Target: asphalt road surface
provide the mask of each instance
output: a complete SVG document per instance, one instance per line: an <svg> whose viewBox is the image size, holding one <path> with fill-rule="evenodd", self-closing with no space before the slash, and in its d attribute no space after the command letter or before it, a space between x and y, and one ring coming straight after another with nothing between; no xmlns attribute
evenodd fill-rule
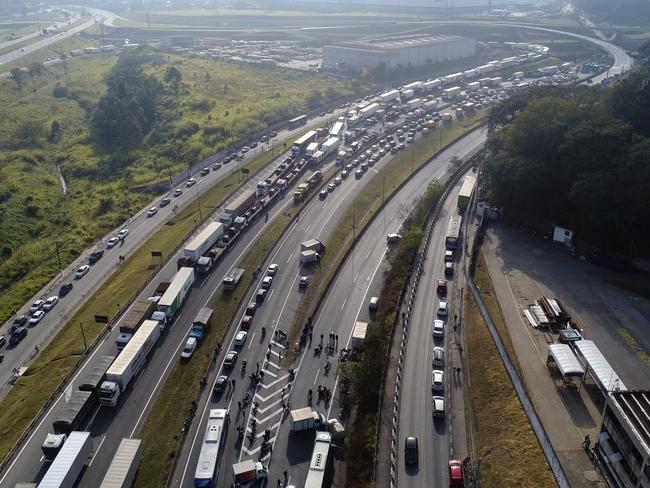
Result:
<svg viewBox="0 0 650 488"><path fill-rule="evenodd" d="M187 205L192 204L196 205L196 198L209 189L215 184L238 169L237 162L232 162L204 177L196 176L197 184L190 188L180 185L183 193L180 197L173 197L170 204L162 208L158 204L159 196L149 206L158 206L158 213L152 217L147 217L147 208L142 209L95 246L86 250L55 279L43 288L34 298L45 299L50 296L57 295L61 284L67 282L73 282L73 289L35 326L29 328L29 332L25 339L15 347L3 349L4 359L0 366L0 394L5 394L9 386L8 382L15 376L12 370L24 368L37 353L36 347L41 349L55 336L54 332L71 318L76 310L107 280L118 267L118 256L122 255L127 257L141 245L158 229ZM90 271L81 280L75 280L75 271L79 266L88 262L88 255L97 248L105 250L104 257L91 267ZM123 242L111 249L107 249L106 241L122 228L128 228L129 234ZM276 148L278 142L306 130L302 127L294 130L281 130L273 141ZM269 145L259 146L246 153L239 165L243 164L256 157L264 150L269 150ZM339 112L322 117L316 117L308 121L309 125L327 122ZM9 337L9 327L12 317L0 330L0 334ZM28 310L33 300L19 309L18 314L28 314ZM97 310L98 314L110 315L116 311ZM55 242L51 252L55 252ZM218 208L217 215L222 210Z"/></svg>
<svg viewBox="0 0 650 488"><path fill-rule="evenodd" d="M432 395L444 397L446 413L455 407L450 402L450 388L454 388L455 377L451 371L447 360L443 366L432 366L432 352L434 347L444 347L446 360L449 355L449 346L453 336L452 327L459 287L458 282L462 277L462 271L457 267L454 277L444 277L444 264L445 238L450 216L456 212L457 196L463 181L461 178L445 202L434 228L426 257L426 264L413 307L412 321L409 331L400 396L398 452L397 460L398 482L400 487L448 486L447 464L449 451L450 433L447 418L433 418ZM404 463L404 439L409 436L417 437L419 444L419 464L409 466ZM444 391L432 391L432 373L434 369L443 371ZM445 320L445 335L441 338L432 336L432 326L435 319ZM450 317L437 317L438 302L447 298ZM446 297L436 294L437 279L448 279L448 291Z"/></svg>
<svg viewBox="0 0 650 488"><path fill-rule="evenodd" d="M303 273L297 264L299 241L317 236L324 240L328 230L324 223L315 222L317 232L312 234L312 222L305 214L296 225L297 236L287 236L294 244L281 243L271 261L281 265L273 283L272 308L266 304L257 312L248 342L239 361L246 359L248 363L247 374L255 370L257 361L265 372L264 384L256 389L250 387L248 379L237 366L231 373L237 380L234 392L230 388L220 397L211 398L203 410L200 422L191 440L189 458L184 457L184 467L174 479L174 486L191 487L207 419L206 415L210 408L231 407L231 422L226 445L221 461L219 486L225 486L231 476L230 465L241 459L257 459L260 455L261 435L267 427L271 431L274 454L270 480L282 477L285 470L291 473L293 483L304 479L311 452L313 437L299 436L298 446L294 442L295 436L289 434L287 417L282 411L282 400L290 400L292 409L307 406L308 390L313 389L313 406L322 413L334 417L337 412L331 413L333 404L319 400L316 391L317 383L335 390L335 375L338 353L316 355L313 349L306 349L297 364L296 375L291 387L288 370L278 367L279 354L284 354L286 345L280 340L271 344L270 362L264 358L273 329L289 326L300 297L297 285L298 276ZM430 181L440 178L447 170L447 163L452 156L463 156L475 152L485 139L485 132L481 130L473 133L455 144L429 165L390 201L380 217L375 220L342 269L319 315L314 322L313 345L319 344L321 332L327 338L330 333L339 334L339 349L348 344L356 318L368 320L367 304L370 294L379 291L387 246L384 236L398 230L417 196L423 192ZM237 441L236 425L245 425L250 434L251 409L240 411L237 405L247 390L251 393L259 404L256 420L258 438L252 443L245 439L243 446ZM346 197L346 202L322 202L316 199L312 206L325 207L329 218L331 204L336 207L351 204L350 197ZM358 182L349 179L329 196L328 200L340 193L347 192ZM260 334L260 325L267 326L267 337L262 341ZM323 370L327 358L334 365L328 374ZM336 223L335 215L326 220Z"/></svg>

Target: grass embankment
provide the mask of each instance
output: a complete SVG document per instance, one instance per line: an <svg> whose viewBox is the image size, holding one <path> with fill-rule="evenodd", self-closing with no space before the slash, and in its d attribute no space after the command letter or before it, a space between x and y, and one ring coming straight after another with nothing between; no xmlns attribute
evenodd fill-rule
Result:
<svg viewBox="0 0 650 488"><path fill-rule="evenodd" d="M305 293L295 315L290 334L290 343L294 343L308 316L312 315L315 307L327 284L335 272L347 250L352 244L354 234L358 235L381 206L384 199L383 189L386 197L390 196L401 183L409 177L412 172L424 164L437 152L452 141L482 123L485 111L480 111L471 117L467 117L448 126L435 130L419 139L395 157L372 177L370 181L357 193L352 206L345 213L338 222L335 230L326 243L327 251L322 258L320 266L316 269L312 283ZM286 356L285 363L295 360L296 352L291 351ZM371 171L363 178L368 178Z"/></svg>
<svg viewBox="0 0 650 488"><path fill-rule="evenodd" d="M481 485L487 488L495 488L505 486L515 486L523 488L549 488L557 486L548 464L494 344L472 295L467 292L465 302L464 319L471 390L467 396L466 414L473 415L475 422L475 437L478 455L481 459ZM482 257L476 268L476 279L482 297L511 357L515 358L496 299L489 282L489 277Z"/></svg>
<svg viewBox="0 0 650 488"><path fill-rule="evenodd" d="M197 204L190 204L146 241L134 254L130 256L99 290L95 292L64 326L47 347L43 349L26 374L19 379L16 385L0 403L0 458L4 458L31 420L54 392L66 375L78 360L83 351L83 345L79 323L84 322L84 330L88 343L92 342L102 330L101 326L94 323L94 314L115 316L141 285L152 270L151 250L161 251L165 257L192 232L199 219L199 210ZM237 186L237 174L232 174L200 196L203 210L217 205ZM253 174L266 165L274 158L275 151L267 151L245 166ZM115 259L109 254L103 259Z"/></svg>
<svg viewBox="0 0 650 488"><path fill-rule="evenodd" d="M371 486L374 465L377 436L377 422L384 379L388 358L387 353L400 295L407 278L411 265L423 238L428 213L437 203L443 191L443 186L435 182L428 189L405 224L403 237L398 248L391 257L391 267L385 279L380 295L379 306L363 345L361 360L356 363L350 362L340 363L341 384L349 383L352 387L350 397L342 396L342 403L344 410L354 412L351 421L347 423L346 450L346 486Z"/></svg>
<svg viewBox="0 0 650 488"><path fill-rule="evenodd" d="M187 165L228 147L231 143L305 110L311 93L318 89L323 101L352 94L365 86L312 73L244 66L202 58L176 56L151 52L141 69L163 82L165 70L173 66L181 72L182 80L177 93L165 95L161 118L140 145L126 152L104 148L96 143L90 130L92 116L99 99L107 91L104 79L116 62L117 56L98 54L67 59L67 78L61 63L45 67L40 75L24 73L21 87L12 78L0 81L0 222L0 324L8 319L13 309L18 309L56 275L58 267L55 245L59 242L59 252L64 268L82 251L128 218L128 209L144 207L153 196L133 191L134 187L166 180L169 176L187 170ZM57 163L61 168L69 190L64 195L56 173ZM66 49L85 41L73 37L60 43Z"/></svg>

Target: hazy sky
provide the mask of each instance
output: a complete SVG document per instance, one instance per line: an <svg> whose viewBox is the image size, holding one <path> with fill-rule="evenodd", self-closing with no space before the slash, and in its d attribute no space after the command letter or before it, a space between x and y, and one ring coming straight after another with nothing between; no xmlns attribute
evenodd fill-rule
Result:
<svg viewBox="0 0 650 488"><path fill-rule="evenodd" d="M301 2L307 2L324 4L363 5L382 5L414 7L445 7L447 4L447 0L435 1L437 0L295 0ZM552 0L492 0L492 5L506 4L532 4L539 5L548 3ZM487 6L490 0L453 0L453 4L457 7L470 6Z"/></svg>

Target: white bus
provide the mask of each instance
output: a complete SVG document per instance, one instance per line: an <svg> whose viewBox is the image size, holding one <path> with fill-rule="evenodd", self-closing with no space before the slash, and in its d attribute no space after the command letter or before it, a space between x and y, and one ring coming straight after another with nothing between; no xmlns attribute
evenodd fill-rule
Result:
<svg viewBox="0 0 650 488"><path fill-rule="evenodd" d="M322 488L328 463L328 455L331 444L331 436L328 432L318 431L316 437L308 474L303 488Z"/></svg>
<svg viewBox="0 0 650 488"><path fill-rule="evenodd" d="M227 409L211 409L209 415L207 426L198 461L196 470L194 483L196 488L210 487L215 486L218 479L218 473L220 450L225 440L225 436L229 414Z"/></svg>

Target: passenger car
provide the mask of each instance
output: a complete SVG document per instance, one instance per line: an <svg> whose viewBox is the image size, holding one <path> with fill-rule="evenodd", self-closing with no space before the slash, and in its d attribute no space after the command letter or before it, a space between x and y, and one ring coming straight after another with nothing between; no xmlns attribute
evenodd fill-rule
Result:
<svg viewBox="0 0 650 488"><path fill-rule="evenodd" d="M269 276L275 276L279 268L277 264L273 263L268 267L267 274Z"/></svg>
<svg viewBox="0 0 650 488"><path fill-rule="evenodd" d="M101 250L96 250L91 253L88 260L90 264L94 264L100 260L103 256L105 251Z"/></svg>
<svg viewBox="0 0 650 488"><path fill-rule="evenodd" d="M30 318L28 323L31 326L37 325L43 318L45 316L45 312L42 310L41 310L34 312L34 313Z"/></svg>
<svg viewBox="0 0 650 488"><path fill-rule="evenodd" d="M235 351L229 351L226 355L224 359L224 368L230 368L234 367L238 357L238 353Z"/></svg>
<svg viewBox="0 0 650 488"><path fill-rule="evenodd" d="M183 194L183 190L179 188L173 192L173 196L176 197L178 197Z"/></svg>
<svg viewBox="0 0 650 488"><path fill-rule="evenodd" d="M147 216L150 217L151 217L157 214L158 210L157 207L153 206L154 207L149 208L147 212Z"/></svg>
<svg viewBox="0 0 650 488"><path fill-rule="evenodd" d="M438 316L442 316L443 317L447 316L448 312L447 302L445 301L440 301L438 305L437 314Z"/></svg>
<svg viewBox="0 0 650 488"><path fill-rule="evenodd" d="M432 389L435 391L442 391L444 387L443 378L443 371L441 370L433 370L432 373Z"/></svg>
<svg viewBox="0 0 650 488"><path fill-rule="evenodd" d="M261 284L261 288L266 290L270 288L272 284L273 279L272 276L267 276L262 280Z"/></svg>
<svg viewBox="0 0 650 488"><path fill-rule="evenodd" d="M117 235L118 239L122 240L127 236L129 235L129 230L126 228L124 228L120 230Z"/></svg>
<svg viewBox="0 0 650 488"><path fill-rule="evenodd" d="M299 282L299 288L303 289L307 287L309 283L309 276L301 276Z"/></svg>
<svg viewBox="0 0 650 488"><path fill-rule="evenodd" d="M185 185L189 188L190 187L194 186L196 184L196 180L195 178L191 178L187 180Z"/></svg>
<svg viewBox="0 0 650 488"><path fill-rule="evenodd" d="M239 331L236 335L234 341L235 348L236 347L243 347L246 341L248 335L246 331Z"/></svg>
<svg viewBox="0 0 650 488"><path fill-rule="evenodd" d="M171 203L171 198L169 197L165 197L159 201L159 207L163 208L164 207Z"/></svg>
<svg viewBox="0 0 650 488"><path fill-rule="evenodd" d="M38 299L40 300L36 300L30 307L29 312L32 313L41 310L44 304L44 300Z"/></svg>
<svg viewBox="0 0 650 488"><path fill-rule="evenodd" d="M28 332L28 330L24 327L19 327L15 330L14 330L10 337L9 343L12 347L20 343L26 336Z"/></svg>
<svg viewBox="0 0 650 488"><path fill-rule="evenodd" d="M405 438L405 446L404 450L405 460L406 464L413 465L418 464L419 453L418 444L418 438L410 436Z"/></svg>
<svg viewBox="0 0 650 488"><path fill-rule="evenodd" d="M444 349L441 347L434 347L433 350L432 361L432 365L435 366L443 366L444 364Z"/></svg>
<svg viewBox="0 0 650 488"><path fill-rule="evenodd" d="M448 463L449 480L449 484L450 488L464 488L464 480L462 462L459 460L450 460Z"/></svg>
<svg viewBox="0 0 650 488"><path fill-rule="evenodd" d="M220 393L224 391L228 385L229 379L228 377L224 375L220 375L215 382L213 389L213 393Z"/></svg>
<svg viewBox="0 0 650 488"><path fill-rule="evenodd" d="M194 337L189 337L181 353L181 359L183 360L187 360L191 358L196 348L197 344L197 339Z"/></svg>
<svg viewBox="0 0 650 488"><path fill-rule="evenodd" d="M107 242L107 248L109 248L109 249L115 246L119 241L120 240L116 237L111 237Z"/></svg>
<svg viewBox="0 0 650 488"><path fill-rule="evenodd" d="M54 308L58 302L60 297L56 296L52 296L48 298L47 298L43 306L43 310L48 311ZM62 289L64 285L63 284Z"/></svg>
<svg viewBox="0 0 650 488"><path fill-rule="evenodd" d="M59 290L59 297L63 297L67 295L72 289L74 285L70 282L65 282L67 283L62 284Z"/></svg>
<svg viewBox="0 0 650 488"><path fill-rule="evenodd" d="M82 265L77 269L75 273L75 277L76 279L80 279L88 273L90 269L90 265Z"/></svg>
<svg viewBox="0 0 650 488"><path fill-rule="evenodd" d="M436 417L444 417L445 415L444 398L440 396L433 396L432 399L432 404L433 416Z"/></svg>
<svg viewBox="0 0 650 488"><path fill-rule="evenodd" d="M441 320L434 320L433 329L433 335L437 337L442 337L444 334L444 322Z"/></svg>
<svg viewBox="0 0 650 488"><path fill-rule="evenodd" d="M437 280L437 285L436 289L437 293L438 294L443 296L447 294L447 280Z"/></svg>

